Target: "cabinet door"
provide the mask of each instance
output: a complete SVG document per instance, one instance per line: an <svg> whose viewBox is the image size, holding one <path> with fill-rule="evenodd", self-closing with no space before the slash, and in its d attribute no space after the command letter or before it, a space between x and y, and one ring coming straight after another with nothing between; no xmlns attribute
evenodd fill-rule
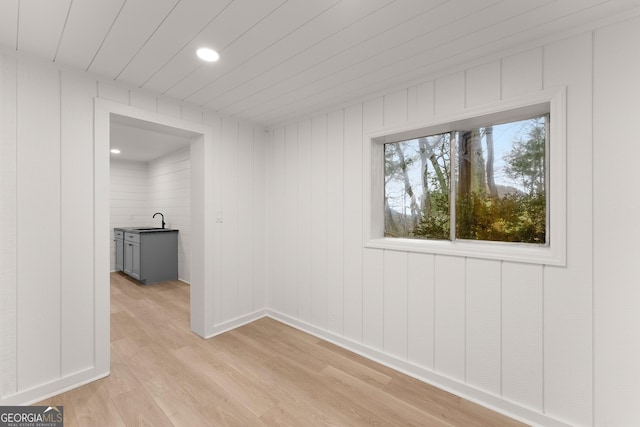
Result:
<svg viewBox="0 0 640 427"><path fill-rule="evenodd" d="M124 267L123 271L130 276L140 280L140 244L128 241L124 241Z"/></svg>
<svg viewBox="0 0 640 427"><path fill-rule="evenodd" d="M141 280L141 274L140 276L141 271L140 254L140 245L136 243L131 243L131 271L129 274L136 279Z"/></svg>
<svg viewBox="0 0 640 427"><path fill-rule="evenodd" d="M124 242L124 261L123 270L126 274L131 275L133 263L133 243L129 242Z"/></svg>
<svg viewBox="0 0 640 427"><path fill-rule="evenodd" d="M116 252L115 261L115 267L116 271L123 271L124 267L124 241L125 240L116 238L115 241L115 248Z"/></svg>

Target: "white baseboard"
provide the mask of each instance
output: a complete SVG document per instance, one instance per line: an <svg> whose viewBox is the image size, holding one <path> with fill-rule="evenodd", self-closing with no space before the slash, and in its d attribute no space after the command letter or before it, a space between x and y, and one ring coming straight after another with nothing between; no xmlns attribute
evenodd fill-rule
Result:
<svg viewBox="0 0 640 427"><path fill-rule="evenodd" d="M251 313L231 320L215 326L211 328L210 333L204 338L207 339L214 337L223 333L237 328L244 325L252 322L259 319L267 316L267 309L262 309Z"/></svg>
<svg viewBox="0 0 640 427"><path fill-rule="evenodd" d="M109 371L105 372L100 372L94 367L92 367L61 378L17 393L0 398L0 406L6 406L31 405L35 403L84 385L103 378L109 375Z"/></svg>
<svg viewBox="0 0 640 427"><path fill-rule="evenodd" d="M570 424L522 406L515 403L465 384L412 363L395 357L378 350L312 325L271 309L267 309L266 316L329 342L412 377L487 408L532 426L559 427L571 427Z"/></svg>

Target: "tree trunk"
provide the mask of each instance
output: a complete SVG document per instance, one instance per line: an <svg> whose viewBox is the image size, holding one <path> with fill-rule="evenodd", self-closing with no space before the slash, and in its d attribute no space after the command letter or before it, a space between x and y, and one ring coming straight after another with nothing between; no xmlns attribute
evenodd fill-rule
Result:
<svg viewBox="0 0 640 427"><path fill-rule="evenodd" d="M421 204L422 206L422 211L424 215L428 215L431 209L430 204L429 198L428 179L428 160L430 151L427 142L426 138L421 138L418 140L421 163L422 194Z"/></svg>
<svg viewBox="0 0 640 427"><path fill-rule="evenodd" d="M494 149L493 132L493 128L494 127L490 126L485 129L485 133L487 148L486 174L488 191L492 197L498 197L497 187L495 183L494 172Z"/></svg>
<svg viewBox="0 0 640 427"><path fill-rule="evenodd" d="M399 235L397 225L395 221L390 207L388 201L388 199L385 195L384 202L385 228L385 236L391 237L395 237Z"/></svg>
<svg viewBox="0 0 640 427"><path fill-rule="evenodd" d="M458 155L459 173L458 190L459 194L464 195L472 192L481 193L486 192L485 169L484 158L482 153L481 136L478 128L464 133L460 136Z"/></svg>
<svg viewBox="0 0 640 427"><path fill-rule="evenodd" d="M406 159L401 144L395 144L396 152L398 156L400 162L404 184L405 193L410 197L410 204L411 220L414 229L418 225L419 219L420 210L418 206L414 192L408 175Z"/></svg>

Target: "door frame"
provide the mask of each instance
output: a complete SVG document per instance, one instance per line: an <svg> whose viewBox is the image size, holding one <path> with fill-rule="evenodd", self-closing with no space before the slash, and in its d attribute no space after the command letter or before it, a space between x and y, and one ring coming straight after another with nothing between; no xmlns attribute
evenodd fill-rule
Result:
<svg viewBox="0 0 640 427"><path fill-rule="evenodd" d="M111 230L110 225L110 121L113 114L180 129L195 134L190 146L191 156L191 282L190 314L191 331L203 337L213 335L213 292L219 260L219 249L215 243L219 241L219 230L213 219L220 203L219 178L219 168L216 164L219 158L219 128L217 135L213 127L172 117L95 97L94 102L94 227L95 347L96 369L108 373L110 365L110 286L109 275Z"/></svg>

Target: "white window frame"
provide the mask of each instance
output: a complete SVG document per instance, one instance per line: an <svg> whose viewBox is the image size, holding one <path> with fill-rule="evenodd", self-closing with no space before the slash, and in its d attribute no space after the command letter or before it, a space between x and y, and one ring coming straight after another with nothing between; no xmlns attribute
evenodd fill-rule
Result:
<svg viewBox="0 0 640 427"><path fill-rule="evenodd" d="M363 153L364 191L363 234L365 247L509 261L560 266L566 266L566 87L546 90L507 100L467 109L455 114L432 117L427 121L380 129L365 136ZM519 120L526 116L544 115L550 113L550 120L547 147L547 172L548 176L547 199L548 218L547 225L548 244L542 245L521 243L461 240L454 241L384 237L384 144L457 130L462 127L469 128L473 126L480 127L496 122Z"/></svg>

